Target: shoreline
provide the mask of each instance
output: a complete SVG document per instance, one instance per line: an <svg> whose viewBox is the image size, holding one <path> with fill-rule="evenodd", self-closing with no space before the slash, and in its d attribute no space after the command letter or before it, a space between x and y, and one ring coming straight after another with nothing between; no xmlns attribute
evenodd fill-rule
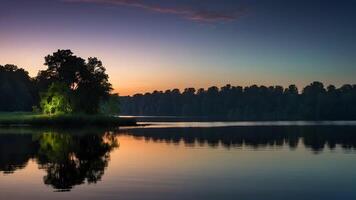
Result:
<svg viewBox="0 0 356 200"><path fill-rule="evenodd" d="M133 126L137 125L136 118L128 118L118 117L110 115L103 115L99 114L97 115L75 114L68 114L48 115L29 113L0 113L0 127L54 127L108 127Z"/></svg>

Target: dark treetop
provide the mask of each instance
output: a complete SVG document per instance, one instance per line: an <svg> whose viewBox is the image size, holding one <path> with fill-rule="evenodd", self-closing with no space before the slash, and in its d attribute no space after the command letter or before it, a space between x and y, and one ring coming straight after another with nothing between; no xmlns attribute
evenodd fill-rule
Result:
<svg viewBox="0 0 356 200"><path fill-rule="evenodd" d="M100 60L91 57L85 60L73 54L72 50L59 50L51 55L45 56L45 63L47 69L40 71L36 78L30 78L24 69L19 69L13 65L0 66L0 111L30 111L33 106L41 106L43 112L47 114L52 114L60 112L69 113L69 112L94 114L99 112L101 102L109 97L112 89L111 85L108 80L108 76L105 68Z"/></svg>
<svg viewBox="0 0 356 200"><path fill-rule="evenodd" d="M137 94L131 97L121 97L121 113L125 115L164 115L187 116L202 116L219 117L237 120L356 120L356 85L344 85L338 89L332 85L325 88L323 84L319 82L314 82L307 86L299 93L296 85L290 85L287 89L280 86L273 86L269 87L253 85L249 87L244 87L227 85L219 89L215 86L211 87L207 90L201 89L197 91L193 88L187 88L181 93L178 89L163 91L154 91L153 93Z"/></svg>

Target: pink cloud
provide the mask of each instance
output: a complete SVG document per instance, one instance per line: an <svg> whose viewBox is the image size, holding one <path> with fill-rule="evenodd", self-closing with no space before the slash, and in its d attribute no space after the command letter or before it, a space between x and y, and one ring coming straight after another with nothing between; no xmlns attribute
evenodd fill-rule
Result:
<svg viewBox="0 0 356 200"><path fill-rule="evenodd" d="M190 8L166 7L158 5L152 5L139 0L64 0L65 2L76 3L90 3L105 4L119 6L126 6L138 8L149 11L154 12L166 14L170 14L179 16L185 19L200 22L222 22L233 21L239 18L244 15L245 15L246 11L245 9L239 9L232 12L213 11L207 10L201 10Z"/></svg>

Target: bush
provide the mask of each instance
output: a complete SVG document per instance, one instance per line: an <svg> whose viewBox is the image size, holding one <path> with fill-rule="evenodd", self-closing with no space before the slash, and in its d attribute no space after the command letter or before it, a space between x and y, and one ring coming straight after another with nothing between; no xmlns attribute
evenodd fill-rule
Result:
<svg viewBox="0 0 356 200"><path fill-rule="evenodd" d="M69 93L70 92L64 84L60 83L52 83L48 90L45 93L41 94L41 100L40 105L43 113L46 114L54 114L67 113L71 113L72 111L72 107L70 102Z"/></svg>

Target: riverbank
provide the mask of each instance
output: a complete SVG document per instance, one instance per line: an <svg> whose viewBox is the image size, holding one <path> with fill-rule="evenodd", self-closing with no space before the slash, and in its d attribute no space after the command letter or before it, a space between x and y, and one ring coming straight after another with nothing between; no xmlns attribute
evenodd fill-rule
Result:
<svg viewBox="0 0 356 200"><path fill-rule="evenodd" d="M95 126L100 127L107 127L130 126L135 126L136 122L135 118L126 118L118 117L110 115L97 115L75 114L66 114L52 115L48 115L29 113L20 113L14 112L16 113L0 113L0 126L41 126L71 127Z"/></svg>

